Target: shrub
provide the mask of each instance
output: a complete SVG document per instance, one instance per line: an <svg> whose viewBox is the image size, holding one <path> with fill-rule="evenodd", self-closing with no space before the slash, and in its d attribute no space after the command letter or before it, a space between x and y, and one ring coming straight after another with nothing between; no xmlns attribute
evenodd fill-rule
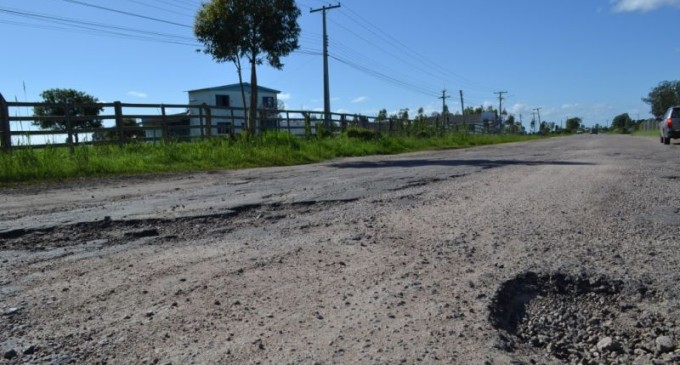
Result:
<svg viewBox="0 0 680 365"><path fill-rule="evenodd" d="M346 134L348 138L353 138L358 139L364 141L369 141L376 138L375 132L369 129L356 127L351 127L347 129ZM378 134L378 139L380 136Z"/></svg>

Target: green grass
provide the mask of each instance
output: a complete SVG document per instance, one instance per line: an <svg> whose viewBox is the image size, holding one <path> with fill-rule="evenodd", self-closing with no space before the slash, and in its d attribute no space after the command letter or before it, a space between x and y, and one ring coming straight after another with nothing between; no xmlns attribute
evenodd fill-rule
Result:
<svg viewBox="0 0 680 365"><path fill-rule="evenodd" d="M0 153L0 184L4 185L27 182L58 181L72 178L147 174L173 172L198 171L274 166L285 166L312 163L340 157L359 156L379 154L394 154L415 151L456 148L531 140L541 137L533 136L457 134L426 138L383 136L378 139L365 140L343 136L307 140L290 136L285 133L268 133L257 138L232 140L219 138L189 143L183 142L159 143L133 143L122 146L110 145L76 146L72 155L68 148L55 147L39 148L24 147L8 153Z"/></svg>
<svg viewBox="0 0 680 365"><path fill-rule="evenodd" d="M633 135L638 136L657 137L659 137L659 131L655 129L651 129L653 130L642 131L644 130L639 130L632 133Z"/></svg>

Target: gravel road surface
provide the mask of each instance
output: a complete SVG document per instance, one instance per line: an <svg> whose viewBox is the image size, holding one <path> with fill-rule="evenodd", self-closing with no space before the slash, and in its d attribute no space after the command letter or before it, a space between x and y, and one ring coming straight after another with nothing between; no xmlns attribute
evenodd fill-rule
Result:
<svg viewBox="0 0 680 365"><path fill-rule="evenodd" d="M652 137L580 135L539 141L459 150L345 159L304 166L156 176L81 180L55 185L3 189L0 198L0 364L680 364L680 145L664 146Z"/></svg>

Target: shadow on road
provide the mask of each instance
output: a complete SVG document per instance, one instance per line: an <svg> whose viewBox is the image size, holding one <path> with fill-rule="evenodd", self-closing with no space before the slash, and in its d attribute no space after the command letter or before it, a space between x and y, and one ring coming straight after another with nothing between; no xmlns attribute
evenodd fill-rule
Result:
<svg viewBox="0 0 680 365"><path fill-rule="evenodd" d="M461 160L439 159L414 159L410 160L397 160L375 161L366 161L348 162L331 164L330 167L343 168L404 168L428 166L448 166L452 167L459 166L472 166L481 167L486 169L513 165L528 166L553 165L562 166L591 166L596 164L585 162L551 161L496 160L482 159Z"/></svg>

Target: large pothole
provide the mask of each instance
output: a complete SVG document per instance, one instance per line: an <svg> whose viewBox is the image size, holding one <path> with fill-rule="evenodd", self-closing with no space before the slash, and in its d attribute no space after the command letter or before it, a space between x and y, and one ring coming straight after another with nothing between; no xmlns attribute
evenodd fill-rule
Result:
<svg viewBox="0 0 680 365"><path fill-rule="evenodd" d="M283 219L299 220L298 224L304 227L309 225L304 218L312 213L323 211L339 205L354 201L354 199L346 200L308 201L286 204L265 204L234 207L227 211L208 214L168 219L154 218L149 219L113 220L107 217L103 220L77 223L37 229L18 229L0 232L0 250L26 250L35 251L72 246L92 242L100 242L107 245L121 244L137 238L150 238L163 241L187 238L196 239L209 236L222 236L237 228L269 226Z"/></svg>
<svg viewBox="0 0 680 365"><path fill-rule="evenodd" d="M680 321L649 309L643 302L651 295L645 286L638 285L632 291L630 283L599 277L575 277L558 273L542 275L530 271L505 282L497 292L490 307L490 321L500 332L499 346L508 351L524 354L533 363L541 363L541 358L548 357L566 364L680 364Z"/></svg>

